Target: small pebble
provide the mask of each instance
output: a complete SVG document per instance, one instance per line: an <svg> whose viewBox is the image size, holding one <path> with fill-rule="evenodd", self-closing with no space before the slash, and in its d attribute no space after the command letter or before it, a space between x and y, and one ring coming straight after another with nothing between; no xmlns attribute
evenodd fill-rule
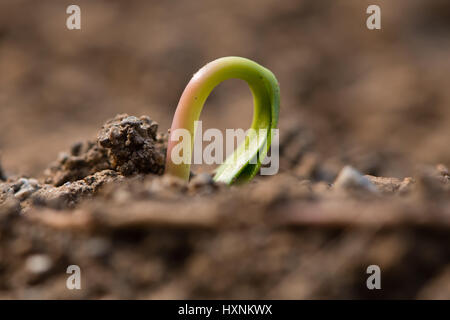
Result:
<svg viewBox="0 0 450 320"><path fill-rule="evenodd" d="M52 265L52 261L51 260L47 255L43 254L34 254L36 255L29 256L25 262L26 268L29 272L36 274L41 274L46 272L50 269Z"/></svg>
<svg viewBox="0 0 450 320"><path fill-rule="evenodd" d="M337 189L360 189L375 193L378 191L377 187L366 177L359 172L351 166L345 166L340 172L334 183L334 187Z"/></svg>
<svg viewBox="0 0 450 320"><path fill-rule="evenodd" d="M38 181L35 179L30 179L21 178L18 182L13 185L12 187L15 193L14 194L15 198L21 201L22 201L28 198L28 197L39 189Z"/></svg>
<svg viewBox="0 0 450 320"><path fill-rule="evenodd" d="M206 185L210 185L214 184L214 181L212 175L208 173L200 173L191 179L190 184L191 185L195 187L200 187Z"/></svg>

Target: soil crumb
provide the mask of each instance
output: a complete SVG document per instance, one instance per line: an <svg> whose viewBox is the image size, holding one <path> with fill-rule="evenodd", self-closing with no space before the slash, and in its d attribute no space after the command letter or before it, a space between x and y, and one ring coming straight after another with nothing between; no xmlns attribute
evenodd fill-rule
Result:
<svg viewBox="0 0 450 320"><path fill-rule="evenodd" d="M164 169L165 153L164 142L162 136L157 135L158 124L152 120L147 116L142 116L139 118L123 114L117 116L113 119L106 122L103 126L98 136L98 144L107 150L108 161L113 169L126 176L139 173L147 173L162 174Z"/></svg>

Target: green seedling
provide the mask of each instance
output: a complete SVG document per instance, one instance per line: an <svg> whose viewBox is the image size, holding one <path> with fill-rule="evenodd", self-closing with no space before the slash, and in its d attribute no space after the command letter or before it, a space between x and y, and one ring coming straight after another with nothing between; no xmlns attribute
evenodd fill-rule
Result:
<svg viewBox="0 0 450 320"><path fill-rule="evenodd" d="M172 136L177 129L186 129L191 137L190 149L184 150L190 160L194 143L193 139L195 131L194 122L198 120L207 97L216 86L227 79L236 78L247 82L253 95L254 108L252 124L246 135L245 139L237 148L217 169L214 177L215 181L230 184L238 182L242 183L251 180L258 172L261 166L261 161L265 158L270 147L272 134L278 123L280 100L280 92L277 80L271 71L248 59L237 57L224 57L208 63L195 74L186 87L179 101L172 123L167 153L165 170L167 174L173 175L188 181L190 173L190 161L179 163L172 160L172 151L178 142Z"/></svg>

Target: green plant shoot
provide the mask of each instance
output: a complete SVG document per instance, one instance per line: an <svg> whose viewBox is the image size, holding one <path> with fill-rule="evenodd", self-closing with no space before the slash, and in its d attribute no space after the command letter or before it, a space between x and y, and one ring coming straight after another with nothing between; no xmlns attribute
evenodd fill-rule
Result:
<svg viewBox="0 0 450 320"><path fill-rule="evenodd" d="M199 70L190 81L184 91L179 101L172 123L167 152L165 173L179 177L185 180L189 180L190 170L190 161L179 163L175 163L172 158L172 151L177 142L172 136L177 129L185 129L189 131L191 139L190 149L185 152L190 160L194 143L193 139L195 131L194 122L198 120L207 97L216 86L227 79L236 78L246 81L249 86L253 96L254 109L251 127L247 132L245 139L237 148L216 170L214 180L228 184L246 182L252 179L258 172L261 166L261 161L265 158L270 147L273 130L277 127L280 103L280 94L278 82L271 71L248 59L237 57L223 57L209 63Z"/></svg>

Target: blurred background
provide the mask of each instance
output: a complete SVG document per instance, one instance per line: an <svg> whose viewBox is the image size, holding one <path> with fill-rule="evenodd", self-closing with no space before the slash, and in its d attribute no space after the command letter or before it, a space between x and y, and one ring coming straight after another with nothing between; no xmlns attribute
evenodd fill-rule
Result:
<svg viewBox="0 0 450 320"><path fill-rule="evenodd" d="M338 156L352 163L355 155L368 155L384 161L382 166L360 169L372 174L400 177L410 175L416 164L450 163L450 109L450 2L446 0L399 0L393 1L369 0L316 0L144 1L121 1L1 0L0 6L0 149L2 162L7 172L37 175L63 150L67 150L72 143L94 137L103 122L118 113L148 115L159 123L161 131L168 129L180 95L193 73L206 63L219 57L234 55L250 58L272 70L280 82L282 98L280 126L280 136L293 127L302 127L312 138L317 152L326 160ZM218 87L208 100L203 112L204 128L248 128L252 115L252 99L248 87L239 80L231 80ZM66 29L66 9L71 3L81 6L81 31ZM366 9L371 3L381 6L381 30L366 29Z"/></svg>

